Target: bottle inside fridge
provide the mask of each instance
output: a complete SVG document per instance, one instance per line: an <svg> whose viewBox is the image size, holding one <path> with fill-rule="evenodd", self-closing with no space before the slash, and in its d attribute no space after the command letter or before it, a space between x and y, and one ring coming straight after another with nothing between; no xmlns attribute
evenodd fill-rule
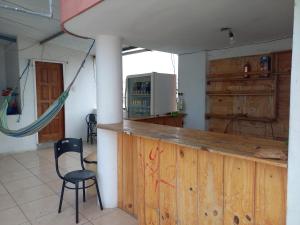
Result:
<svg viewBox="0 0 300 225"><path fill-rule="evenodd" d="M128 79L128 116L131 117L140 117L149 116L151 112L151 77L149 76L143 76L145 77L140 77L132 78Z"/></svg>

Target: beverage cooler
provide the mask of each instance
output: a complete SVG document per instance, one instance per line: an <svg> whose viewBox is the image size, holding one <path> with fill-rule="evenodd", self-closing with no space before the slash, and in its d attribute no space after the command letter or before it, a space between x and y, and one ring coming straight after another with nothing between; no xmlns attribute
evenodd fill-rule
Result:
<svg viewBox="0 0 300 225"><path fill-rule="evenodd" d="M126 107L127 117L134 118L152 116L166 114L166 113L176 111L176 76L172 74L150 73L149 74L131 75L127 77L126 82Z"/></svg>

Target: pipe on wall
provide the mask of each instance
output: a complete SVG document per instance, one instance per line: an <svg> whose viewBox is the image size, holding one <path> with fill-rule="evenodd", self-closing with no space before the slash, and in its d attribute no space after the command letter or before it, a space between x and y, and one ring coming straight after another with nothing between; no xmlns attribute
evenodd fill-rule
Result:
<svg viewBox="0 0 300 225"><path fill-rule="evenodd" d="M53 0L48 0L49 2L49 12L47 13L39 12L24 8L25 7L15 7L5 4L1 4L0 2L0 8L1 8L13 11L20 12L27 14L38 16L49 18L52 18L53 16Z"/></svg>

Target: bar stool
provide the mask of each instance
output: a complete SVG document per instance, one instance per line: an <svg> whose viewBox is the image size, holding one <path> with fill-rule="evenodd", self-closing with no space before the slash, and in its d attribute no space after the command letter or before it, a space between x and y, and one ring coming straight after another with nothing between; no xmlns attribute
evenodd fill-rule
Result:
<svg viewBox="0 0 300 225"><path fill-rule="evenodd" d="M90 139L91 143L92 145L93 143L93 138L97 136L97 127L96 129L97 123L96 114L89 114L86 116L87 130L87 140L88 144Z"/></svg>

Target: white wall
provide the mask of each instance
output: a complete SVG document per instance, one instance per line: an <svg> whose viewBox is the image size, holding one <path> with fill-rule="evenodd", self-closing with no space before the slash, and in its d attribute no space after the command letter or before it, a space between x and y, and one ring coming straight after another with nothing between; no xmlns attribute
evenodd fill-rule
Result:
<svg viewBox="0 0 300 225"><path fill-rule="evenodd" d="M71 91L65 106L65 131L66 137L86 138L86 134L85 115L93 111L96 106L96 88L92 57L90 57L87 62ZM85 55L85 53L73 50L50 44L48 44L43 47L36 45L33 47L27 48L35 43L34 42L18 37L18 43L19 49L28 48L24 50L19 52L19 69L21 72L26 65L28 59L34 59L48 61L62 62L64 65L64 83L65 87L69 84L81 62ZM8 116L9 127L15 129L25 126L33 122L36 118L36 106L35 83L35 74L34 67L31 66L24 97L25 105L21 117L20 123L16 123L18 116ZM25 138L14 138L8 137L0 133L0 153L7 152L16 152L29 150L33 150L37 148L37 135L33 135ZM20 84L22 92L24 81L25 79L22 79Z"/></svg>
<svg viewBox="0 0 300 225"><path fill-rule="evenodd" d="M199 53L179 55L178 82L178 86L179 92L184 92L185 110L186 116L184 122L184 127L188 128L192 128L204 130L205 128L205 99L206 77L206 69L207 59L206 52L199 52Z"/></svg>
<svg viewBox="0 0 300 225"><path fill-rule="evenodd" d="M205 80L207 68L207 61L215 59L235 57L267 53L272 52L287 50L292 48L292 39L285 39L281 40L264 43L233 48L219 50L209 51L205 54L204 52L189 54L179 55L179 92L184 92L185 107L187 115L185 119L185 127L190 128L205 129L205 104L206 87Z"/></svg>
<svg viewBox="0 0 300 225"><path fill-rule="evenodd" d="M1 92L6 86L6 82L5 67L5 61L4 48L1 44L0 47L0 94ZM1 93L0 95L1 97Z"/></svg>

